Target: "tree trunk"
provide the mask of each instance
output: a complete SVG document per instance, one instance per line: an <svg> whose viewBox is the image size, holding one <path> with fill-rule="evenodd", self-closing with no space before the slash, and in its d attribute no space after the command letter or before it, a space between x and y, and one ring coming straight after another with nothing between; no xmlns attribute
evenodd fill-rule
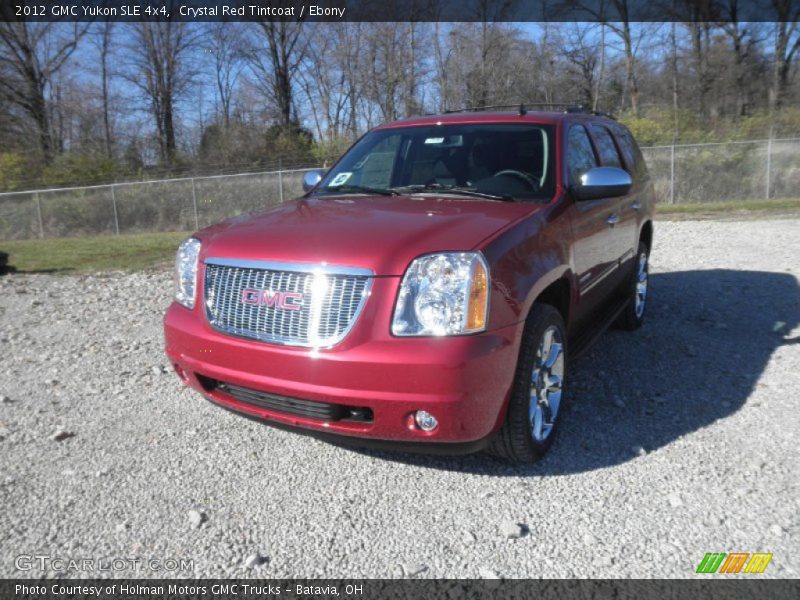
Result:
<svg viewBox="0 0 800 600"><path fill-rule="evenodd" d="M171 166L175 163L176 155L176 140L173 116L173 100L170 94L165 97L163 112L163 125L165 152L165 158L167 163Z"/></svg>
<svg viewBox="0 0 800 600"><path fill-rule="evenodd" d="M43 86L36 85L32 85L29 111L37 126L39 145L44 161L48 164L53 156L53 144L51 124L44 95Z"/></svg>
<svg viewBox="0 0 800 600"><path fill-rule="evenodd" d="M293 105L293 85L292 76L302 59L304 51L297 47L301 32L299 24L280 21L261 22L262 29L267 39L272 66L272 86L280 125L287 126L295 124L292 113Z"/></svg>
<svg viewBox="0 0 800 600"><path fill-rule="evenodd" d="M623 31L624 31L623 38L626 60L626 86L630 95L631 109L634 116L638 116L639 93L638 84L635 71L635 58L631 36L630 23L625 21Z"/></svg>
<svg viewBox="0 0 800 600"><path fill-rule="evenodd" d="M600 50L600 61L598 74L594 93L593 104L593 110L598 111L599 107L602 83L604 75L606 50L605 45L605 23L600 24L601 29Z"/></svg>
<svg viewBox="0 0 800 600"><path fill-rule="evenodd" d="M673 20L671 24L671 47L672 51L671 60L672 90L673 118L673 144L678 139L680 134L679 129L679 89L677 40L676 31L676 24Z"/></svg>
<svg viewBox="0 0 800 600"><path fill-rule="evenodd" d="M102 92L103 118L105 142L105 149L107 157L112 158L112 142L109 113L109 97L108 56L110 46L111 22L105 22L102 35L101 50L101 70Z"/></svg>
<svg viewBox="0 0 800 600"><path fill-rule="evenodd" d="M710 33L710 24L705 22L691 24L692 39L698 95L698 111L702 117L708 117L709 113L708 99L708 95L711 88L712 78L709 68L708 61L708 48Z"/></svg>
<svg viewBox="0 0 800 600"><path fill-rule="evenodd" d="M783 105L786 99L789 90L790 78L794 55L800 48L800 35L795 35L797 30L800 17L800 8L794 0L773 0L773 8L775 12L776 21L775 44L773 66L772 88L770 92L770 105L771 111Z"/></svg>

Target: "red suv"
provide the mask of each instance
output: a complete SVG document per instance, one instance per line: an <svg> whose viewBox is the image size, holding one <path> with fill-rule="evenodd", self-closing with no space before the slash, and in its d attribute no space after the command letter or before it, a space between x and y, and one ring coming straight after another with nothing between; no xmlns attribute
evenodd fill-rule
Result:
<svg viewBox="0 0 800 600"><path fill-rule="evenodd" d="M521 107L514 111L468 111L404 120L377 127L361 138L327 173L307 173L304 197L200 230L180 246L176 263L177 294L164 319L167 354L180 378L216 404L269 424L359 445L463 454L484 449L518 463L539 458L551 444L559 424L567 364L612 323L631 330L641 325L646 309L654 195L643 158L629 130L610 118L577 110L529 111Z"/></svg>

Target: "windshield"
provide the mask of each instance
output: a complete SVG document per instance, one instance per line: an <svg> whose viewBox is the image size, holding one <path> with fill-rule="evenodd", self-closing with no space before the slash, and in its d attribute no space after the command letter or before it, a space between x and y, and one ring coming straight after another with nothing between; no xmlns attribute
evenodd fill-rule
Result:
<svg viewBox="0 0 800 600"><path fill-rule="evenodd" d="M553 135L551 126L527 124L454 124L385 129L371 132L357 142L323 179L314 193L326 195L357 192L376 193L384 192L419 193L469 193L502 199L535 200L549 199L554 193Z"/></svg>

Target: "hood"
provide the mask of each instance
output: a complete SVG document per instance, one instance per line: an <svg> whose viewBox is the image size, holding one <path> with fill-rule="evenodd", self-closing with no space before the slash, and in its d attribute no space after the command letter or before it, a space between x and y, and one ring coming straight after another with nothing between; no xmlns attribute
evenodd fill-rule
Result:
<svg viewBox="0 0 800 600"><path fill-rule="evenodd" d="M411 260L419 255L440 251L461 251L473 249L484 239L511 222L535 211L541 206L527 203L500 202L469 198L426 196L366 196L360 195L301 199L284 203L263 211L233 218L199 232L197 236L203 242L201 258L210 257L336 265L369 268L377 275L402 275Z"/></svg>

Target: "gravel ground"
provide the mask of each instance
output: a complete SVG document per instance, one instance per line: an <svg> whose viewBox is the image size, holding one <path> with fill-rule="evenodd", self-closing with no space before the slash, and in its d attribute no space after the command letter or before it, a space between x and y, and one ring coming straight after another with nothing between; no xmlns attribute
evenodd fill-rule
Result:
<svg viewBox="0 0 800 600"><path fill-rule="evenodd" d="M12 275L0 279L0 577L44 575L40 570L16 571L16 556L42 554L63 558L131 558L192 560L193 570L155 571L148 566L114 573L129 576L400 577L691 577L705 552L774 552L766 577L800 577L800 507L797 398L800 391L800 220L662 222L657 225L648 323L637 333L608 332L592 351L571 366L571 396L560 437L545 460L532 467L513 468L484 456L441 458L352 451L260 425L217 408L181 385L162 355L161 315L171 299L171 274L164 272L86 276Z"/></svg>

